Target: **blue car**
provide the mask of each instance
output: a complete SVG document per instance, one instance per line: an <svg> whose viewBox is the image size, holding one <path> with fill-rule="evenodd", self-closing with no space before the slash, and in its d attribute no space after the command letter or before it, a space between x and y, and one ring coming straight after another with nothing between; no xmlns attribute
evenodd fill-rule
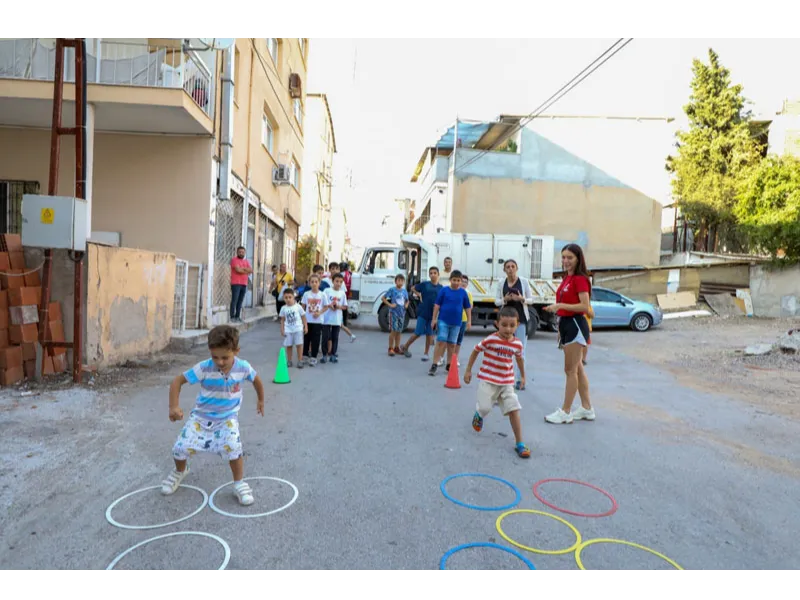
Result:
<svg viewBox="0 0 800 600"><path fill-rule="evenodd" d="M663 316L661 309L648 303L630 299L612 290L600 287L592 287L592 305L595 315L592 324L593 328L629 327L635 331L642 332L646 331L662 322Z"/></svg>

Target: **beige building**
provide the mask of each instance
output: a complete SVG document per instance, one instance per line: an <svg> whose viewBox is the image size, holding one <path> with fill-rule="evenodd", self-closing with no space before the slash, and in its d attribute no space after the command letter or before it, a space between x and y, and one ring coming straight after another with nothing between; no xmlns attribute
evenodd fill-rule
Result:
<svg viewBox="0 0 800 600"><path fill-rule="evenodd" d="M310 94L306 95L305 167L303 175L304 200L303 209L303 223L302 234L314 236L317 244L315 263L327 266L328 260L340 260L339 256L333 253L332 211L334 210L333 201L333 165L336 148L335 134L331 110L326 94Z"/></svg>
<svg viewBox="0 0 800 600"><path fill-rule="evenodd" d="M420 201L416 202L414 218L407 228L410 233L446 232L551 235L555 237L557 249L570 242L579 243L586 251L591 268L636 265L650 266L659 264L662 207L660 203L529 128L516 130L520 117L502 117L496 122L459 122L458 129L451 127L434 146L426 149L419 161L411 182L420 182L421 192ZM487 151L499 141L501 150ZM455 154L452 149L457 135L458 142ZM555 267L561 267L556 256Z"/></svg>
<svg viewBox="0 0 800 600"><path fill-rule="evenodd" d="M229 263L238 245L244 245L255 269L245 303L251 313L266 310L273 301L267 292L269 266L284 261L293 269L302 211L301 205L306 72L309 48L308 39L238 39L227 49L213 49L202 39L87 39L87 173L88 229L92 243L171 255L176 263L174 280L169 282L176 305L170 308L167 329L204 328L227 321L230 298ZM0 49L0 232L20 232L22 194L48 192L55 53L55 39L2 39ZM63 136L61 143L58 195L74 196L75 158L73 137ZM74 124L74 51L66 50L64 96L64 127ZM152 279L144 275L141 293L146 295ZM70 289L55 280L55 289ZM72 277L59 271L54 277Z"/></svg>

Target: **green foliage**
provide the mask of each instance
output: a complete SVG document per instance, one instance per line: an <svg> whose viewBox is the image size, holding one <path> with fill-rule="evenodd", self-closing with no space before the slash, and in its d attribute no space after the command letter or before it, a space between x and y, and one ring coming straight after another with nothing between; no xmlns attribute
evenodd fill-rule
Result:
<svg viewBox="0 0 800 600"><path fill-rule="evenodd" d="M735 219L733 212L740 182L745 172L761 160L761 147L750 131L750 114L744 111L745 103L741 85L731 85L729 71L720 64L718 55L709 48L709 65L694 59L690 101L683 109L689 119L689 130L677 132L676 154L667 158L666 169L674 175L672 183L673 196L682 212L698 231L695 236L707 250L715 250L719 240L715 239L708 243L709 231L730 231Z"/></svg>
<svg viewBox="0 0 800 600"><path fill-rule="evenodd" d="M498 149L499 152L503 152L516 153L518 149L517 142L512 139L507 142L504 146Z"/></svg>
<svg viewBox="0 0 800 600"><path fill-rule="evenodd" d="M794 262L800 260L800 160L791 156L777 157L771 156L751 171L741 184L734 211L736 218L754 246L767 252L774 258L784 256L787 261Z"/></svg>
<svg viewBox="0 0 800 600"><path fill-rule="evenodd" d="M296 279L299 281L299 277L302 276L304 281L310 273L314 265L317 251L319 250L317 242L315 238L310 234L303 237L298 244L297 249L296 269L297 273Z"/></svg>

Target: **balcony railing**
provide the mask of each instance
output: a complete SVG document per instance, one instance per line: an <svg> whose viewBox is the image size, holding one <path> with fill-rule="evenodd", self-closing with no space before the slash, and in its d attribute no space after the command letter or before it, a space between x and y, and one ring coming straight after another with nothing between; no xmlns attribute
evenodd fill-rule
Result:
<svg viewBox="0 0 800 600"><path fill-rule="evenodd" d="M87 40L87 82L92 83L145 87L184 89L207 115L213 116L212 76L208 68L197 56L183 51L179 44L168 46L157 46L144 43L133 43ZM55 41L35 39L0 39L0 79L54 80L55 62ZM73 49L67 49L64 81L74 81L74 62L69 59Z"/></svg>

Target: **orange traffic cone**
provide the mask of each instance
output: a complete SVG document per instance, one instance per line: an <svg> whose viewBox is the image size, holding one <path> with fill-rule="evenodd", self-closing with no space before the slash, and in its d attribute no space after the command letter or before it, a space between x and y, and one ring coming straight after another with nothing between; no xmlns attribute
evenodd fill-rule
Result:
<svg viewBox="0 0 800 600"><path fill-rule="evenodd" d="M451 360L450 367L445 385L446 388L455 389L460 389L461 387L460 379L458 371L458 363L457 356L454 354Z"/></svg>

